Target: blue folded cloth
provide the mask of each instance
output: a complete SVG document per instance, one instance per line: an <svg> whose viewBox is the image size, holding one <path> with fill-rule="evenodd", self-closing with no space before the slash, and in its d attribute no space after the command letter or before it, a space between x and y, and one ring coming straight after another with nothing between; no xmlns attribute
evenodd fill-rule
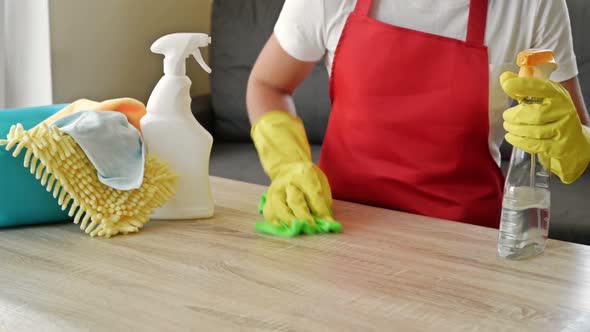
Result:
<svg viewBox="0 0 590 332"><path fill-rule="evenodd" d="M145 159L145 146L141 135L137 129L129 123L125 115L115 111L81 111L60 119L51 124L56 126L63 132L71 136L81 148L96 169L99 179L103 184L119 190L131 190L140 188L143 182Z"/></svg>

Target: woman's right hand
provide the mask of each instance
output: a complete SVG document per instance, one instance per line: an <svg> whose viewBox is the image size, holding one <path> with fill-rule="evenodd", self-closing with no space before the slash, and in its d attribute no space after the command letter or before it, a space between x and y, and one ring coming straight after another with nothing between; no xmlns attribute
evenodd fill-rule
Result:
<svg viewBox="0 0 590 332"><path fill-rule="evenodd" d="M284 51L273 33L259 56L253 69L248 83L247 102L249 119L252 124L251 136L257 149L262 166L271 180L271 184L260 205L260 212L265 216L265 222L257 224L258 231L280 236L293 236L303 233L310 233L341 231L341 225L334 221L331 210L332 198L329 183L324 173L313 163L309 144L302 121L297 115L292 97L294 92L315 66L315 62L305 62L294 58Z"/></svg>
<svg viewBox="0 0 590 332"><path fill-rule="evenodd" d="M265 222L257 225L258 230L267 233L280 236L295 236L302 233L309 234L335 232L340 232L342 228L340 224L334 220L332 212L332 198L330 186L327 178L321 169L312 162L310 149L302 122L299 118L283 111L266 112L253 126L251 135L257 149L263 168L271 180L271 184L261 203L260 212L265 216Z"/></svg>

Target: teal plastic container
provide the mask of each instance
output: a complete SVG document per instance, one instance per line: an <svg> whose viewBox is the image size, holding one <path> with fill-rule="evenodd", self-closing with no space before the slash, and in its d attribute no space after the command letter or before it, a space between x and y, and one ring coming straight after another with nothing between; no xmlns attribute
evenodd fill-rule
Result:
<svg viewBox="0 0 590 332"><path fill-rule="evenodd" d="M23 167L24 151L16 158L12 157L12 151L6 151L5 146L0 146L0 228L29 225L68 222L74 220L67 215L67 211L62 211L56 200L34 177L27 168ZM0 110L0 138L5 139L12 125L20 123L28 130L68 105L52 105L48 106L14 109Z"/></svg>

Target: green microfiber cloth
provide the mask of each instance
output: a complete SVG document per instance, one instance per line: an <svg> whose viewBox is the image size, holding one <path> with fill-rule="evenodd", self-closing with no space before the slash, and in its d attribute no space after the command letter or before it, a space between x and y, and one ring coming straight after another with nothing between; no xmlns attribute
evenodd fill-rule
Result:
<svg viewBox="0 0 590 332"><path fill-rule="evenodd" d="M338 233L342 232L342 225L336 221L321 219L314 216L315 226L304 220L294 220L289 223L285 222L281 222L280 224L271 224L270 222L266 221L256 223L256 230L262 233L283 237L294 237L303 234L311 235L329 233ZM258 208L258 211L262 216L264 207L266 203L266 192L261 197Z"/></svg>

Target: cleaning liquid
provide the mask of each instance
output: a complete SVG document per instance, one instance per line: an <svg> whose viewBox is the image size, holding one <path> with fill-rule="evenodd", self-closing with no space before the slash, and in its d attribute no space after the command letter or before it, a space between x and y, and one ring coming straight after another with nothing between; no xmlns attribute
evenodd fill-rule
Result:
<svg viewBox="0 0 590 332"><path fill-rule="evenodd" d="M540 186L531 187L527 186L510 186L506 191L503 200L501 223L499 232L498 251L500 256L511 259L522 259L535 256L543 252L548 235L550 215L550 189ZM547 175L539 175L542 176L549 178ZM538 181L537 184L544 182Z"/></svg>
<svg viewBox="0 0 590 332"><path fill-rule="evenodd" d="M528 153L514 146L505 183L500 228L498 238L498 253L500 257L517 260L529 258L540 254L544 252L548 234L550 219L550 190L549 186L550 174L550 158L541 162L538 155ZM519 77L536 77L548 79L550 75L557 67L551 51L531 49L521 52L518 56L517 64L521 67ZM542 99L531 97L525 97L523 103L542 103Z"/></svg>
<svg viewBox="0 0 590 332"><path fill-rule="evenodd" d="M156 41L151 48L152 52L164 55L164 75L157 84L152 93L147 104L147 113L140 121L147 150L167 162L179 177L176 187L176 195L165 205L155 210L151 218L172 220L209 218L214 215L214 204L209 183L209 163L213 140L212 135L196 120L191 111L191 102L190 89L192 82L186 75L186 59L192 55L207 73L212 72L202 58L199 48L208 46L212 40L207 34L193 33L177 33L164 36Z"/></svg>

